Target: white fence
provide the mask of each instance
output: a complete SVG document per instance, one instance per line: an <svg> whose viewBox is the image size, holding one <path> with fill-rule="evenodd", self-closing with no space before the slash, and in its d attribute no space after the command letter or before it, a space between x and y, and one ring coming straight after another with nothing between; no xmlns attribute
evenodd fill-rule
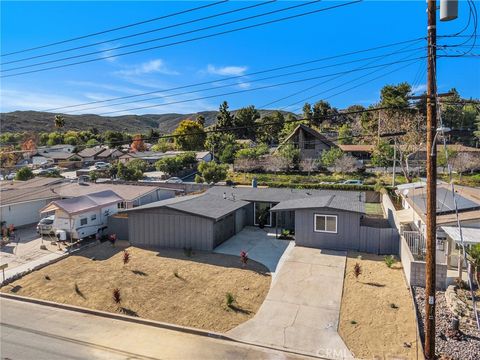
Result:
<svg viewBox="0 0 480 360"><path fill-rule="evenodd" d="M418 259L424 259L426 254L426 241L424 237L420 232L416 231L403 231L401 234L405 239L413 256Z"/></svg>

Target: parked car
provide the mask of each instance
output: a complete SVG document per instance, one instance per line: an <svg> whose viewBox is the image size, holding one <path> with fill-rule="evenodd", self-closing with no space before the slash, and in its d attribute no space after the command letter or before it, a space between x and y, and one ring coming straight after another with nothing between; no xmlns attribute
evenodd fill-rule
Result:
<svg viewBox="0 0 480 360"><path fill-rule="evenodd" d="M14 180L16 175L16 173L14 172L12 173L11 173L7 175L6 175L5 179L8 180Z"/></svg>
<svg viewBox="0 0 480 360"><path fill-rule="evenodd" d="M341 183L341 184L346 185L363 185L363 181L359 180L355 180L351 179L353 180L346 180Z"/></svg>
<svg viewBox="0 0 480 360"><path fill-rule="evenodd" d="M107 169L111 166L109 163L103 162L96 162L94 165L96 169L100 170Z"/></svg>
<svg viewBox="0 0 480 360"><path fill-rule="evenodd" d="M37 225L36 229L38 234L41 235L49 235L54 234L53 225L55 219L55 215L51 215L40 220L40 221Z"/></svg>
<svg viewBox="0 0 480 360"><path fill-rule="evenodd" d="M177 183L175 184L183 183L183 182L180 178L176 177L172 177L168 179L164 182L167 183Z"/></svg>

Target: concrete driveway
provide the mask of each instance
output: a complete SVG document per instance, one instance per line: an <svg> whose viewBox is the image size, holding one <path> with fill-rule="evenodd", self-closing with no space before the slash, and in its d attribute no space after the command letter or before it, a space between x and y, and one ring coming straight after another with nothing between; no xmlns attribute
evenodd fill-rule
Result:
<svg viewBox="0 0 480 360"><path fill-rule="evenodd" d="M276 272L280 259L289 245L293 246L293 241L275 239L275 233L268 232L272 229L261 229L257 227L245 227L243 230L217 247L213 252L230 255L239 256L241 251L246 251L249 258L265 265L272 274Z"/></svg>
<svg viewBox="0 0 480 360"><path fill-rule="evenodd" d="M285 256L273 282L267 297L255 317L228 332L227 335L242 341L296 351L312 355L333 359L341 359L354 358L337 332L343 286L346 252L321 250L294 246Z"/></svg>

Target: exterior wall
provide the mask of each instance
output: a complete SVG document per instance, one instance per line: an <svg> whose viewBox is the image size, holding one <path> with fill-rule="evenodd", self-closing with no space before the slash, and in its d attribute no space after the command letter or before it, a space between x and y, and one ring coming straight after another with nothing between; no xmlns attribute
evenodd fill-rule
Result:
<svg viewBox="0 0 480 360"><path fill-rule="evenodd" d="M0 221L4 221L8 224L13 224L17 227L32 224L38 223L41 218L39 211L49 203L50 203L52 199L42 200L31 201L27 202L8 205L2 205L0 208Z"/></svg>
<svg viewBox="0 0 480 360"><path fill-rule="evenodd" d="M199 216L195 216L174 210L163 208L157 209L146 209L142 211L136 211L128 214L128 238L131 244L145 246L158 247L179 248L190 247L197 250L204 250L208 251L213 249L214 229L213 220Z"/></svg>
<svg viewBox="0 0 480 360"><path fill-rule="evenodd" d="M303 209L295 211L295 241L297 245L318 248L323 248L335 250L358 250L360 245L360 214L354 213L321 209ZM314 214L334 215L338 216L337 223L337 233L323 233L314 231Z"/></svg>
<svg viewBox="0 0 480 360"><path fill-rule="evenodd" d="M115 216L115 215L108 218L108 234L115 234L117 235L117 239L122 240L127 240L129 239L128 234L128 217L119 216Z"/></svg>
<svg viewBox="0 0 480 360"><path fill-rule="evenodd" d="M214 241L212 249L219 245L231 237L235 234L235 213L232 213L214 223Z"/></svg>
<svg viewBox="0 0 480 360"><path fill-rule="evenodd" d="M175 197L175 190L168 190L158 189L158 190L144 195L139 198L138 198L132 203L133 207L138 206L145 205L153 202L171 198Z"/></svg>
<svg viewBox="0 0 480 360"><path fill-rule="evenodd" d="M297 141L298 146L300 150L300 155L302 159L311 158L315 158L319 157L322 152L331 148L326 144L315 138L315 149L305 148L311 140L306 139L307 134L301 129L298 130L298 135L293 138L294 141Z"/></svg>
<svg viewBox="0 0 480 360"><path fill-rule="evenodd" d="M397 217L396 215L396 211L395 207L388 194L383 194L381 195L382 205L385 216L389 223L392 228L396 228L398 231L400 228L400 222Z"/></svg>
<svg viewBox="0 0 480 360"><path fill-rule="evenodd" d="M416 286L425 287L426 275L426 262L414 260L413 256L410 251L407 243L403 237L401 237L400 242L400 256L404 273L407 281L410 286ZM436 285L437 289L443 290L446 288L447 274L447 264L440 264L436 263Z"/></svg>

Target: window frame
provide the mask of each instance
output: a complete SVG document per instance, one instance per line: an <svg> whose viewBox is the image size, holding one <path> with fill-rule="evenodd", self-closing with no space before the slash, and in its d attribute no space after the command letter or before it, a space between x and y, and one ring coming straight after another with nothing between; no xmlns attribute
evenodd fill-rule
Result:
<svg viewBox="0 0 480 360"><path fill-rule="evenodd" d="M338 234L338 215L327 214L315 213L314 216L314 232L323 233ZM327 228L327 218L330 217L335 218L335 231L328 231ZM325 230L318 230L316 224L317 226L317 217L324 217L325 219Z"/></svg>
<svg viewBox="0 0 480 360"><path fill-rule="evenodd" d="M97 217L96 214L92 214L90 217L90 221L96 221Z"/></svg>
<svg viewBox="0 0 480 360"><path fill-rule="evenodd" d="M88 217L84 217L86 218L80 218L80 226L84 226L88 224ZM85 223L82 222L85 220Z"/></svg>
<svg viewBox="0 0 480 360"><path fill-rule="evenodd" d="M267 202L258 201L253 203L254 205L253 218L254 216L254 226L259 226L258 222L257 224L256 213L256 206L257 202L259 204L264 203L269 204L269 223L264 225L266 227L272 227L272 213L270 210L273 206L273 203Z"/></svg>

